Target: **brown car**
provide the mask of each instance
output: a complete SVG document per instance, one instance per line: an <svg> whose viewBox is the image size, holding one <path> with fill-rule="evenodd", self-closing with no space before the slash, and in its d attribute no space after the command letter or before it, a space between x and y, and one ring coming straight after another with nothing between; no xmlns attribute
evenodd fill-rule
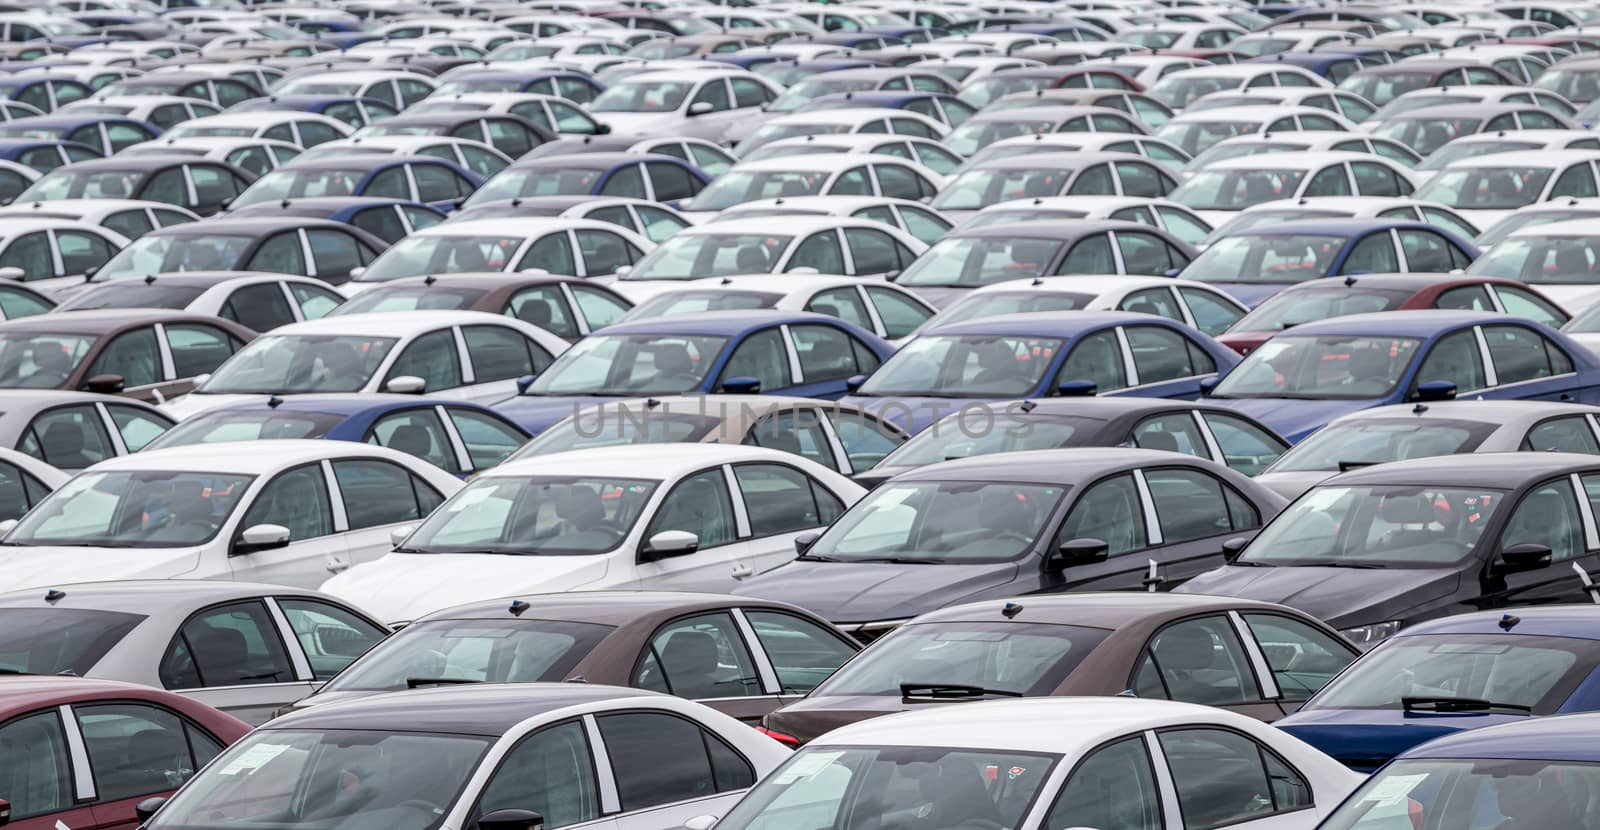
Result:
<svg viewBox="0 0 1600 830"><path fill-rule="evenodd" d="M509 315L544 329L572 342L595 330L614 323L634 305L626 297L607 287L585 278L497 272L404 278L377 284L339 306L331 315L418 310L470 310Z"/></svg>
<svg viewBox="0 0 1600 830"><path fill-rule="evenodd" d="M63 389L123 394L143 401L159 402L185 394L195 388L195 377L210 373L256 335L240 324L210 316L162 310L129 309L43 315L0 323L0 388Z"/></svg>
<svg viewBox="0 0 1600 830"><path fill-rule="evenodd" d="M772 601L722 595L652 591L567 592L485 601L453 607L421 618L378 644L312 695L292 705L297 708L410 688L461 683L563 681L645 688L696 700L749 723L811 690L860 648L826 621L795 606Z"/></svg>
<svg viewBox="0 0 1600 830"><path fill-rule="evenodd" d="M786 744L801 745L832 729L861 720L940 703L1029 696L1108 696L1121 694L1218 706L1269 722L1292 712L1360 653L1332 628L1301 612L1276 604L1211 596L1127 592L1024 597L959 605L922 615L874 643L801 700L763 717L762 730Z"/></svg>

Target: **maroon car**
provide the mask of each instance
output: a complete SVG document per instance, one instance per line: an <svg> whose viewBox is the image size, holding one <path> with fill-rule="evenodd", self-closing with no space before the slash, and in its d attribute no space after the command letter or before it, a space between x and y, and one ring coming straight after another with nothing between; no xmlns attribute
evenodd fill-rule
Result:
<svg viewBox="0 0 1600 830"><path fill-rule="evenodd" d="M1415 272L1312 280L1290 286L1253 309L1217 338L1224 345L1246 355L1274 335L1297 324L1341 316L1380 311L1427 309L1473 310L1508 313L1559 328L1571 319L1569 314L1538 291L1521 282L1508 279Z"/></svg>
<svg viewBox="0 0 1600 830"><path fill-rule="evenodd" d="M139 824L134 807L146 798L168 795L226 747L250 731L247 724L192 699L135 684L59 676L19 676L0 679L0 817L9 809L9 830L131 830Z"/></svg>
<svg viewBox="0 0 1600 830"><path fill-rule="evenodd" d="M155 404L192 391L197 376L210 373L257 335L240 324L212 316L167 310L121 309L41 315L0 323L0 388L85 390L110 394L122 394Z"/></svg>

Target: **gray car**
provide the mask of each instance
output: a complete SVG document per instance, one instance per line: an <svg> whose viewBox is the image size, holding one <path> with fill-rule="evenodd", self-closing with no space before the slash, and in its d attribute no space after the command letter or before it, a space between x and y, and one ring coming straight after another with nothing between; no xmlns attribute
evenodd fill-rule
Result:
<svg viewBox="0 0 1600 830"><path fill-rule="evenodd" d="M0 447L13 448L65 472L77 471L103 460L137 451L173 425L174 419L153 406L128 397L67 390L37 389L0 390Z"/></svg>
<svg viewBox="0 0 1600 830"><path fill-rule="evenodd" d="M1531 451L1600 454L1600 407L1545 401L1460 401L1393 405L1361 411L1336 419L1289 450L1254 480L1291 500L1328 478L1351 469L1400 460L1450 454Z"/></svg>
<svg viewBox="0 0 1600 830"><path fill-rule="evenodd" d="M70 584L0 594L0 674L66 674L139 683L184 694L255 725L266 721L277 708L308 695L390 632L387 628L347 605L324 594L273 585L205 580L136 580L132 581Z"/></svg>

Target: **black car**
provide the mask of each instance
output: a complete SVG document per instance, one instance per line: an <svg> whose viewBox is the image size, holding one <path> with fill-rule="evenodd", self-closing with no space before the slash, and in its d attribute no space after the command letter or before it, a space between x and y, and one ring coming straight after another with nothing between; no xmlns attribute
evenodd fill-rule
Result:
<svg viewBox="0 0 1600 830"><path fill-rule="evenodd" d="M137 199L177 205L202 216L211 216L246 189L254 180L253 176L223 162L183 156L153 156L117 157L79 162L60 167L40 178L16 199L22 202L88 198Z"/></svg>
<svg viewBox="0 0 1600 830"><path fill-rule="evenodd" d="M352 226L326 220L270 217L224 218L167 227L152 231L124 248L94 275L94 280L141 279L153 274L193 271L258 271L314 277L335 285L349 281L352 269L366 266L388 247L382 240Z"/></svg>
<svg viewBox="0 0 1600 830"><path fill-rule="evenodd" d="M1224 541L1251 535L1282 508L1285 500L1238 473L1209 461L1176 453L1124 448L1083 448L996 455L938 463L904 473L867 494L821 534L804 534L795 541L802 554L795 561L744 582L737 592L792 602L812 610L860 637L870 639L917 615L952 604L1021 594L1172 587L1222 561Z"/></svg>
<svg viewBox="0 0 1600 830"><path fill-rule="evenodd" d="M915 435L871 469L853 476L857 482L870 489L906 471L949 460L1016 451L1077 447L1131 447L1178 452L1222 463L1250 477L1257 474L1289 448L1288 443L1264 426L1227 408L1208 404L1152 398L1118 397L1068 397L991 404L985 412L956 411Z"/></svg>
<svg viewBox="0 0 1600 830"><path fill-rule="evenodd" d="M414 135L434 135L468 139L488 144L513 159L517 159L530 150L554 139L555 135L522 117L508 113L486 113L467 111L445 111L419 114L403 114L383 120L362 130L363 136Z"/></svg>
<svg viewBox="0 0 1600 830"><path fill-rule="evenodd" d="M1550 451L1439 456L1389 463L1342 473L1310 489L1246 545L1229 545L1232 561L1187 583L1178 590L1281 602L1327 620L1358 645L1372 645L1411 623L1470 610L1519 605L1590 601L1585 581L1571 569L1600 570L1600 540L1595 519L1600 493L1600 457Z"/></svg>

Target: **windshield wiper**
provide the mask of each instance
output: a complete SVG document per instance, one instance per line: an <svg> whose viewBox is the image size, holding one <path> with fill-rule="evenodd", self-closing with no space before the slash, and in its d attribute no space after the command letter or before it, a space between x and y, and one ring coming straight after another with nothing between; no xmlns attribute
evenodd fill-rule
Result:
<svg viewBox="0 0 1600 830"><path fill-rule="evenodd" d="M916 683L906 682L898 685L904 698L963 699L989 696L1024 697L1023 693L1014 691L991 689L973 685L949 683Z"/></svg>
<svg viewBox="0 0 1600 830"><path fill-rule="evenodd" d="M1244 567L1256 567L1260 568L1275 567L1277 565L1259 561L1239 559L1226 564L1231 566Z"/></svg>
<svg viewBox="0 0 1600 830"><path fill-rule="evenodd" d="M462 678L430 677L409 677L405 679L407 689L415 689L420 687L450 685L464 685L482 683L478 679Z"/></svg>
<svg viewBox="0 0 1600 830"><path fill-rule="evenodd" d="M1401 701L1404 711L1458 712L1463 711L1485 711L1497 709L1531 713L1532 707L1519 704L1494 702L1480 699L1455 697L1403 697Z"/></svg>
<svg viewBox="0 0 1600 830"><path fill-rule="evenodd" d="M1336 462L1339 472L1345 472L1375 465L1381 462L1376 461L1354 461L1340 460Z"/></svg>
<svg viewBox="0 0 1600 830"><path fill-rule="evenodd" d="M796 557L795 561L832 562L841 562L842 560L836 557L822 554L811 554L802 554Z"/></svg>
<svg viewBox="0 0 1600 830"><path fill-rule="evenodd" d="M936 564L936 561L924 558L902 557L877 557L875 558L866 558L854 559L848 560L853 562L874 563L913 564Z"/></svg>
<svg viewBox="0 0 1600 830"><path fill-rule="evenodd" d="M1313 566L1354 569L1384 569L1383 565L1375 563L1361 562L1337 561L1329 561L1325 562L1319 562L1305 563Z"/></svg>

